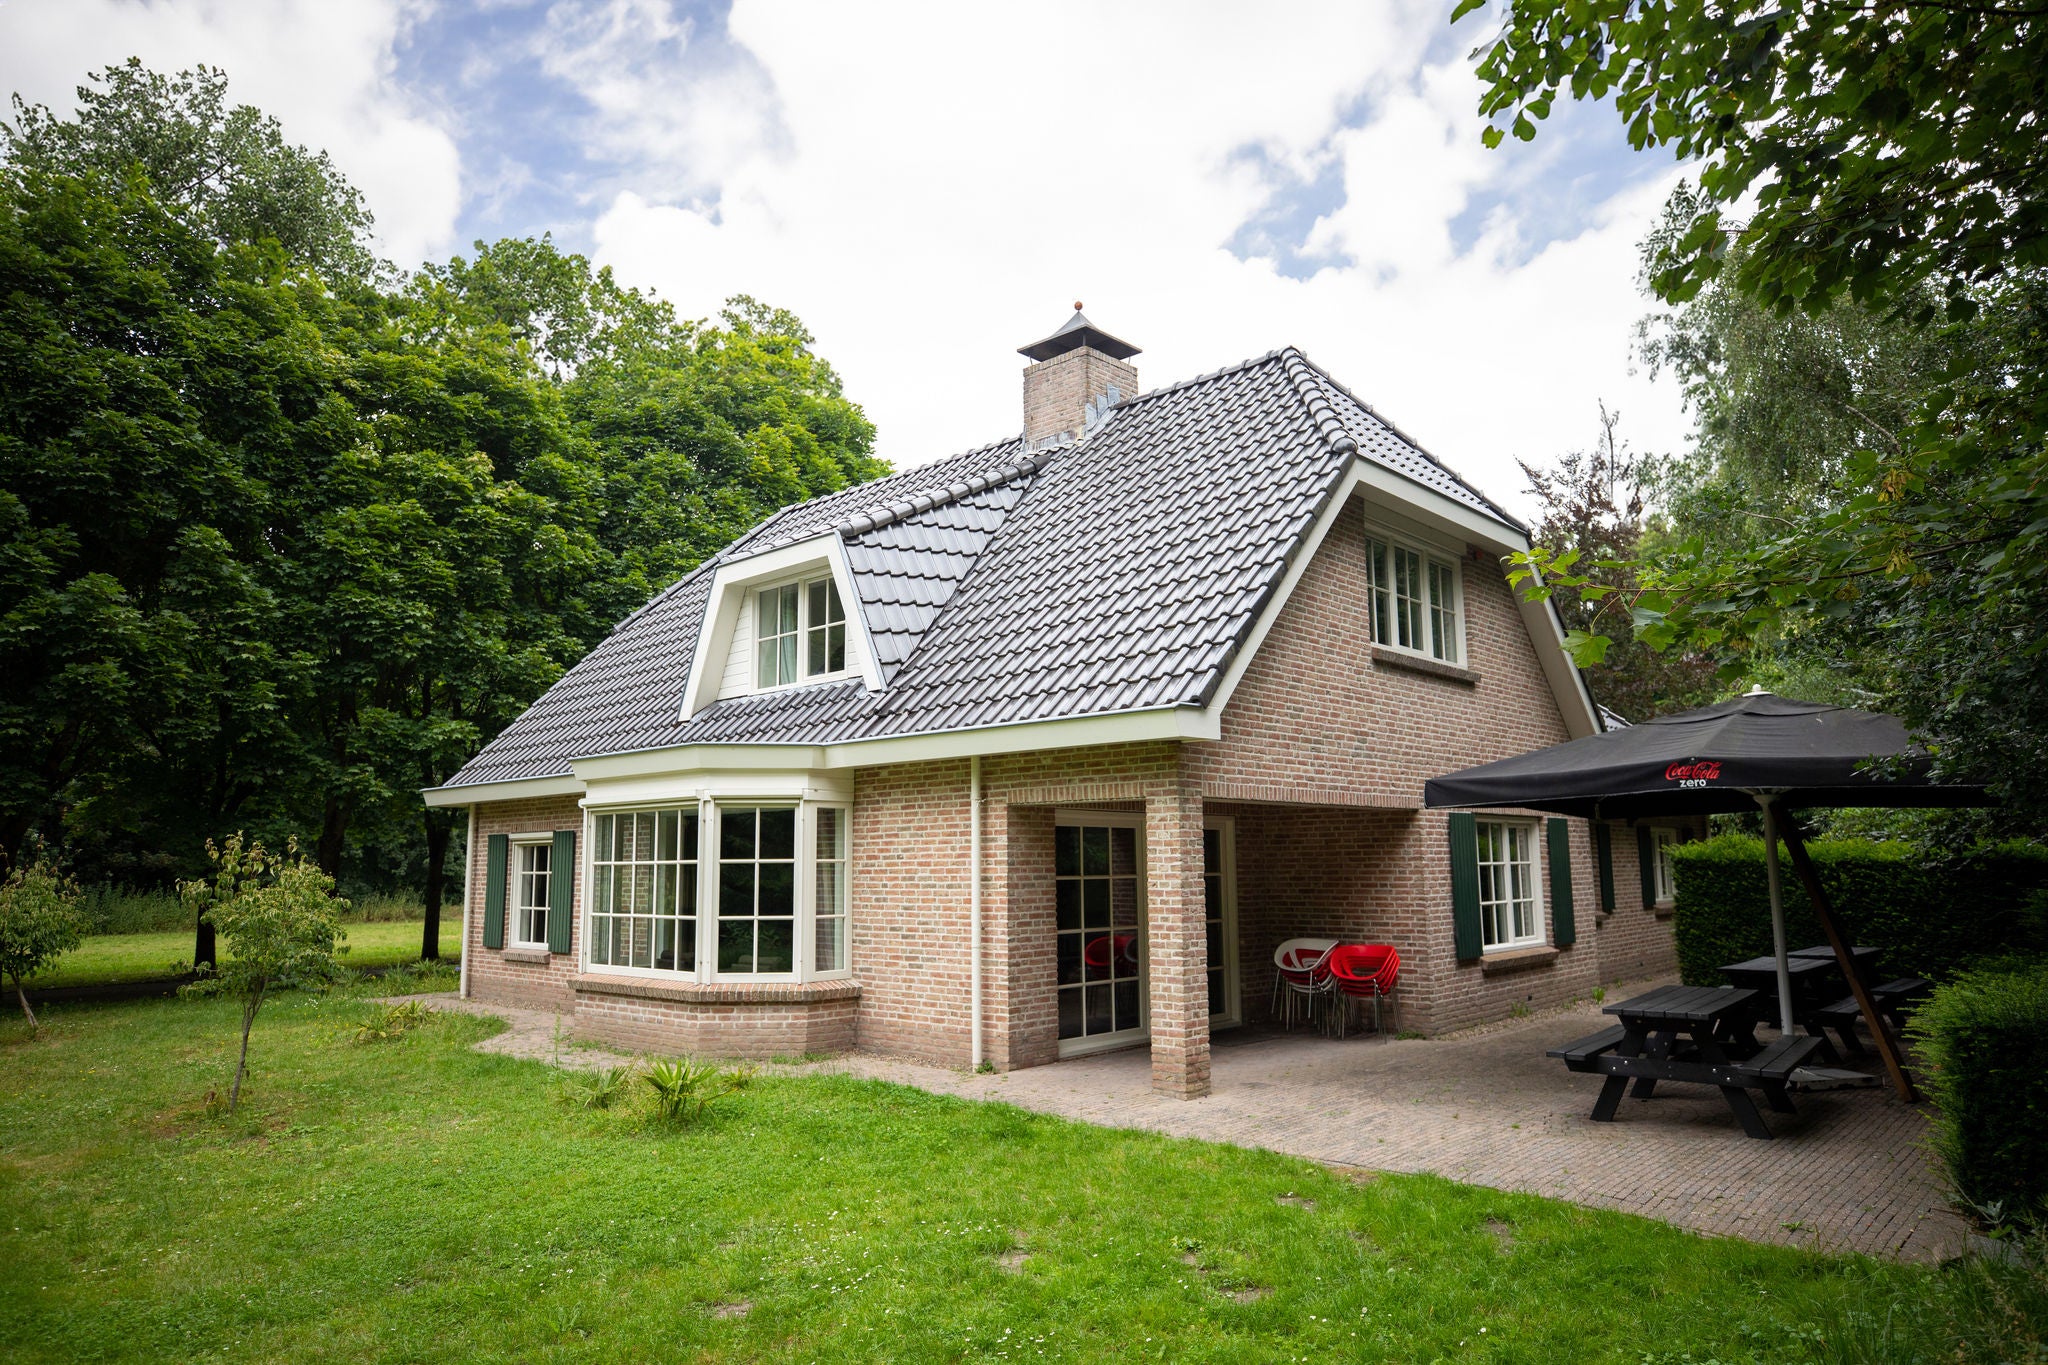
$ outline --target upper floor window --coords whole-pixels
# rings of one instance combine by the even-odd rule
[[[846,620],[842,601],[833,578],[825,577],[802,583],[789,583],[763,589],[757,595],[756,686],[763,689],[787,686],[806,679],[842,673],[846,668]]]
[[[1369,535],[1366,542],[1372,635],[1376,644],[1420,654],[1450,663],[1460,662],[1458,569],[1449,558],[1377,535]]]

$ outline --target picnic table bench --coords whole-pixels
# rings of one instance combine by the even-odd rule
[[[1717,1086],[1749,1137],[1765,1139],[1772,1137],[1748,1092],[1759,1089],[1776,1112],[1794,1112],[1788,1088],[1793,1072],[1828,1044],[1824,1038],[1790,1034],[1760,1048],[1753,1038],[1756,992],[1750,989],[1669,986],[1605,1008],[1621,1022],[1608,1029],[1548,1051],[1548,1056],[1562,1059],[1570,1071],[1605,1075],[1606,1079],[1591,1116],[1595,1122],[1612,1121],[1632,1079],[1637,1099],[1650,1099],[1659,1080]]]
[[[1905,1015],[1932,990],[1932,983],[1917,977],[1905,977],[1871,988],[1872,1002],[1895,1030],[1903,1027]],[[1865,1051],[1855,1028],[1863,1013],[1852,994],[1818,1009],[1808,1027],[1810,1032],[1825,1036],[1825,1029],[1833,1028],[1840,1038],[1844,1055],[1860,1055]]]

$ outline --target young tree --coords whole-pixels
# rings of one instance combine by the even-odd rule
[[[240,1050],[227,1110],[234,1113],[245,1074],[251,1029],[269,989],[330,980],[337,972],[338,915],[349,903],[334,896],[334,882],[310,859],[298,856],[295,842],[281,858],[236,834],[218,847],[209,840],[207,852],[215,867],[211,878],[182,883],[181,892],[188,906],[212,922],[228,954],[215,973],[186,989],[195,993],[239,995],[242,1003]]]
[[[11,977],[21,1009],[33,1032],[40,1028],[26,995],[23,980],[57,957],[78,947],[84,927],[77,906],[77,887],[39,861],[20,864],[0,884],[0,978]]]
[[[1599,435],[1590,450],[1567,452],[1546,468],[1517,461],[1543,513],[1532,532],[1535,542],[1592,563],[1624,561],[1640,553],[1647,533],[1646,486],[1653,473],[1653,462],[1627,448],[1618,435],[1620,417],[1602,405],[1599,412]],[[1597,700],[1632,723],[1712,702],[1717,691],[1717,661],[1704,655],[1677,651],[1658,654],[1635,639],[1620,639],[1585,667]],[[1552,598],[1570,640],[1595,631],[1598,605],[1569,588],[1560,588]]]

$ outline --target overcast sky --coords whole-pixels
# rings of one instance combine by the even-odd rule
[[[373,204],[385,254],[404,267],[463,251],[473,239],[547,232],[699,316],[738,291],[796,310],[880,430],[880,454],[906,468],[1012,433],[1021,425],[1016,347],[1058,327],[1077,298],[1097,324],[1139,345],[1142,383],[1167,384],[1293,343],[1486,492],[1526,508],[1515,463],[1590,444],[1603,399],[1637,448],[1675,450],[1687,426],[1674,388],[1630,370],[1630,329],[1649,304],[1636,290],[1636,246],[1678,173],[1665,155],[1631,153],[1609,111],[1566,107],[1532,144],[1484,150],[1467,53],[1486,30],[1479,17],[1448,27],[1450,3],[1246,4],[690,4],[656,0],[0,0],[0,86],[62,109],[85,72],[135,55],[163,71],[205,62],[228,70],[231,95],[277,115],[293,139],[327,149]]]

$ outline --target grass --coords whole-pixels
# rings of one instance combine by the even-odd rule
[[[377,1011],[356,993],[281,996],[258,1019],[243,1113],[209,1118],[204,1097],[230,1074],[236,1017],[232,1002],[164,1001],[56,1010],[36,1041],[17,1020],[0,1025],[0,1332],[10,1362],[190,1359],[324,1361],[925,1361],[1016,1360],[1650,1362],[2033,1359],[2024,1343],[1956,1326],[1960,1274],[1693,1236],[1647,1220],[1422,1177],[1350,1177],[1295,1158],[1075,1123],[853,1078],[768,1072],[697,1124],[673,1130],[651,1122],[644,1083],[607,1111],[569,1107],[550,1068],[470,1050],[494,1025],[451,1015],[380,1041],[353,1041]]]
[[[147,979],[190,971],[194,935],[189,928],[180,931],[93,936],[28,980],[30,989]],[[423,923],[398,921],[359,923],[352,920],[345,924],[345,941],[350,951],[341,960],[351,968],[393,965],[418,958]],[[460,916],[443,915],[439,942],[442,957],[453,959],[460,951]]]

